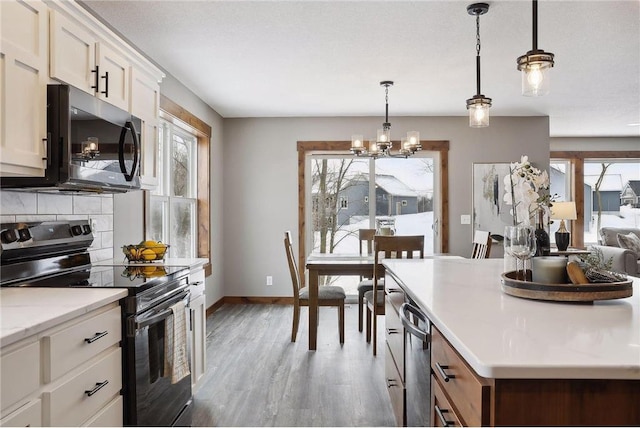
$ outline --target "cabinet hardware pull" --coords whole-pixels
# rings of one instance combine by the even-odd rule
[[[394,334],[398,334],[399,332],[399,330],[395,328],[387,328],[386,330],[388,335]]]
[[[397,288],[388,288],[387,291],[387,293],[402,293],[402,290]]]
[[[96,383],[95,387],[91,390],[85,390],[85,394],[87,394],[87,396],[91,396],[93,395],[109,383],[109,382],[110,381],[106,380],[100,383]]]
[[[104,76],[100,76],[104,79],[105,79],[105,90],[103,91],[100,92],[105,95],[105,98],[108,98],[109,90],[109,72],[107,71]]]
[[[194,309],[190,309],[190,323],[189,329],[190,331],[194,331],[194,325],[195,311]]]
[[[395,383],[395,379],[388,379],[386,380],[387,388],[389,388],[397,386],[397,383]]]
[[[449,366],[447,365],[440,365],[440,363],[436,363],[436,368],[445,382],[449,382],[450,379],[454,379],[456,375],[448,375],[444,370],[449,368]]]
[[[444,427],[448,427],[452,425],[454,421],[449,421],[445,419],[444,413],[448,413],[448,410],[444,409],[440,409],[438,405],[435,405],[435,410],[441,423]]]
[[[94,336],[90,338],[86,338],[84,339],[86,343],[92,343],[108,334],[108,331],[105,331],[101,332],[96,332]]]
[[[92,73],[95,73],[95,84],[89,87],[92,89],[94,89],[95,94],[96,93],[98,92],[99,84],[99,67],[97,64],[95,67],[95,70],[91,70]]]
[[[47,136],[47,138],[43,138],[42,141],[43,143],[45,156],[43,158],[42,156],[42,161],[48,161],[44,164],[48,166],[49,166],[51,161],[50,161],[49,157],[49,153],[48,146],[49,148],[48,142],[50,137],[50,133],[48,133]]]

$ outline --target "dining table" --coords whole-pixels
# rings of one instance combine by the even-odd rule
[[[317,350],[317,344],[318,296],[319,276],[365,276],[370,277],[373,275],[374,261],[374,256],[370,255],[327,253],[313,253],[307,256],[306,263],[308,274],[309,304],[309,350]],[[437,253],[424,256],[424,258],[461,258],[444,253]],[[378,264],[378,273],[379,277],[384,277],[384,265]]]
[[[309,307],[309,350],[317,350],[318,296],[319,276],[366,276],[370,277],[373,275],[374,259],[374,255],[364,255],[325,253],[316,253],[308,256],[306,262],[306,267],[308,271]],[[379,269],[384,273],[384,267],[379,264]]]

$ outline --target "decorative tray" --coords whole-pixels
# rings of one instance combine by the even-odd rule
[[[516,279],[516,271],[502,273],[502,291],[513,296],[530,299],[539,300],[570,302],[591,302],[597,300],[609,300],[629,297],[633,295],[632,280],[608,283],[570,284],[546,284]]]

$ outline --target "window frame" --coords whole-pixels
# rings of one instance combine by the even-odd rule
[[[306,263],[306,192],[305,175],[306,157],[309,152],[318,152],[330,154],[350,154],[351,141],[297,141],[298,159],[298,268],[300,272],[300,277],[304,286]],[[448,178],[449,174],[448,163],[449,141],[443,140],[421,140],[422,150],[427,151],[439,152],[440,166],[440,177],[438,182],[441,196],[440,213],[440,234],[441,252],[446,254],[449,250],[449,229]],[[399,140],[393,143],[400,144]]]
[[[585,220],[584,205],[584,169],[585,159],[640,159],[640,151],[550,151],[550,161],[568,161],[570,169],[569,174],[571,175],[570,182],[569,191],[576,204],[576,208],[577,220],[571,221],[571,230],[576,232],[571,233],[571,239],[570,246],[577,248],[585,248],[584,239],[584,225]]]

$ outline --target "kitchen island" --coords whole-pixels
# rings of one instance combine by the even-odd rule
[[[634,295],[628,298],[590,303],[566,303],[529,300],[507,295],[501,291],[502,259],[435,259],[419,260],[384,260],[388,280],[394,281],[427,316],[432,323],[431,346],[432,383],[431,424],[455,423],[470,425],[640,425],[640,279],[634,279]]]

